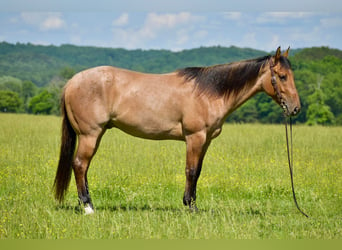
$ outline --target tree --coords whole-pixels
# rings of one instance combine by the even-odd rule
[[[317,103],[314,103],[310,105],[307,111],[307,120],[306,124],[309,125],[315,125],[319,124],[324,125],[334,124],[334,116],[332,112],[330,111],[330,107],[326,105]]]
[[[75,73],[76,73],[74,69],[69,67],[64,67],[60,72],[60,74],[59,74],[63,79],[67,80],[72,78]]]
[[[308,97],[308,101],[309,105],[306,115],[307,120],[306,124],[311,125],[323,124],[322,125],[334,124],[334,119],[335,119],[334,115],[331,111],[329,106],[325,104],[326,97],[321,88],[321,82],[323,81],[323,77],[319,75],[317,83],[317,87],[314,93]]]
[[[52,95],[46,90],[43,90],[42,92],[32,98],[29,103],[29,107],[30,111],[34,114],[50,114],[54,106],[53,103]]]
[[[12,91],[6,91],[0,90],[0,112],[17,112],[20,110],[20,106],[22,105],[21,99],[19,98],[18,94]]]
[[[256,105],[256,98],[252,98],[252,99],[248,101],[230,115],[227,120],[228,122],[243,123],[253,123],[257,122],[258,115],[258,111]]]
[[[25,111],[28,112],[29,110],[29,99],[35,95],[37,88],[31,81],[23,81],[22,84],[21,98],[23,99],[24,107]]]
[[[53,107],[50,113],[52,114],[59,115],[60,113],[60,100],[63,88],[64,84],[65,86],[66,81],[57,77],[53,79],[52,79],[48,86],[46,88],[48,92],[49,92],[51,96],[50,97],[51,102],[53,105]]]
[[[3,76],[1,77],[0,78],[0,90],[5,90],[15,92],[19,94],[21,94],[21,86],[22,82],[20,79],[10,76]]]

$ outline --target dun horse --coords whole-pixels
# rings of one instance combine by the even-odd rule
[[[84,207],[86,215],[94,212],[88,189],[87,174],[90,163],[99,146],[101,138],[107,129],[117,128],[131,135],[147,139],[160,140],[168,139],[186,141],[186,166],[185,171],[186,179],[183,203],[191,209],[196,209],[196,186],[202,167],[203,159],[212,140],[219,135],[226,118],[230,114],[246,101],[257,93],[263,91],[273,98],[284,110],[285,114],[289,116],[296,115],[300,110],[300,101],[295,87],[293,74],[288,57],[288,50],[282,54],[279,47],[274,56],[270,56],[226,64],[207,67],[190,67],[166,74],[146,74],[108,66],[96,67],[78,73],[66,84],[61,100],[61,106],[63,113],[61,148],[59,162],[54,184],[56,199],[61,202],[64,198],[71,178],[72,168],[74,172],[80,202]],[[76,140],[78,140],[77,149],[75,154]]]

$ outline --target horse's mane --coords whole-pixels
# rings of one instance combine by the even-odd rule
[[[178,75],[184,77],[186,81],[194,80],[200,92],[204,92],[213,95],[219,96],[228,95],[231,93],[236,93],[242,90],[246,85],[251,83],[251,81],[257,77],[261,68],[272,56],[265,56],[259,58],[226,64],[217,65],[206,67],[190,67],[178,70]],[[290,63],[285,57],[281,56],[280,61],[281,65],[287,68],[291,68]]]

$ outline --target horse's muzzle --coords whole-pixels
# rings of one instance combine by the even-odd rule
[[[300,106],[294,106],[296,105],[292,106],[289,105],[284,101],[281,102],[281,108],[282,106],[285,115],[288,116],[295,116],[299,113],[301,109]]]

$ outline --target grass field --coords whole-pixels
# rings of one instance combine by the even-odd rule
[[[151,141],[134,138],[116,130],[107,131],[102,141],[98,152],[93,160],[88,176],[91,194],[96,211],[92,216],[83,216],[78,207],[75,182],[72,180],[65,203],[61,205],[57,204],[53,197],[52,188],[59,152],[61,118],[50,116],[39,116],[0,114],[0,238],[5,239],[148,239],[152,238],[163,239],[342,239],[342,127],[316,127],[294,126],[294,165],[295,185],[299,204],[310,217],[306,218],[297,211],[292,200],[289,172],[287,164],[284,129],[281,125],[225,125],[222,134],[213,141],[205,159],[201,177],[198,184],[197,197],[198,213],[190,213],[182,203],[185,180],[184,172],[185,164],[185,143],[173,141]]]

